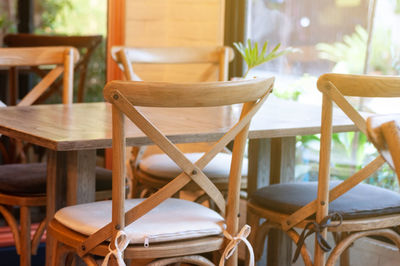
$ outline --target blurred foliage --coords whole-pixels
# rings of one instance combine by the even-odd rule
[[[45,33],[49,34],[50,33],[54,33],[58,25],[67,23],[68,19],[68,14],[74,10],[74,6],[71,2],[71,0],[43,0],[37,2],[37,8],[34,12],[40,16],[35,16],[35,33],[41,33],[41,34]]]
[[[42,34],[77,35],[102,35],[105,37],[106,31],[106,18],[107,4],[106,0],[89,0],[85,1],[77,0],[44,0],[37,2],[36,18],[35,23],[35,33]],[[86,76],[85,101],[90,102],[103,101],[102,90],[105,84],[106,74],[106,58],[105,39],[104,37],[102,42],[93,53],[90,59]],[[75,78],[74,86],[75,90],[74,95],[77,96],[76,90],[78,86],[79,73]]]
[[[336,42],[332,44],[324,43],[317,44],[316,47],[319,52],[319,57],[336,63],[332,71],[338,73],[362,74],[363,72],[368,34],[366,30],[358,24],[355,28],[355,32],[350,35],[345,35],[342,42]],[[392,41],[392,31],[389,29],[375,28],[372,40],[369,65],[372,72],[377,72],[381,74],[398,74],[397,70],[394,66],[394,62],[398,61],[398,55],[400,47],[395,46]],[[397,52],[397,59],[395,55]]]
[[[280,87],[281,86],[274,85],[274,87],[273,94],[279,98],[290,100],[298,101],[301,95],[302,96],[307,95],[310,90],[314,90],[317,79],[316,77],[306,73],[289,85]]]

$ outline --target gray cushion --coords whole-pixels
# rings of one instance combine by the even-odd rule
[[[0,192],[2,193],[14,195],[44,195],[46,191],[46,163],[30,163],[28,164],[8,164],[0,166]],[[112,175],[110,170],[99,167],[96,167],[96,191],[107,190],[111,190],[112,182]]]
[[[329,212],[338,212],[342,213],[344,219],[353,219],[400,213],[400,194],[389,190],[366,184],[360,184],[329,204]],[[250,202],[261,206],[266,209],[287,214],[291,214],[316,198],[317,192],[317,182],[303,182],[299,183],[292,183],[271,185],[260,189],[253,194],[250,198]],[[330,183],[331,188],[338,185],[341,182],[335,181]]]

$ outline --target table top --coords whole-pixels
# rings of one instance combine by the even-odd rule
[[[111,105],[107,103],[82,103],[70,105],[39,105],[24,107],[10,107],[0,108],[0,133],[9,136],[33,143],[53,150],[64,151],[105,148],[111,147]],[[191,108],[152,108],[138,108],[174,142],[204,142],[217,140],[236,122],[239,115],[239,108],[231,107]],[[253,119],[249,133],[249,138],[262,138],[285,137],[300,135],[316,134],[320,132],[320,119],[321,107],[283,100],[270,97]],[[126,128],[127,145],[144,145],[150,143],[144,134],[127,119]],[[338,132],[353,131],[357,129],[351,121],[339,110],[334,110],[333,131]]]

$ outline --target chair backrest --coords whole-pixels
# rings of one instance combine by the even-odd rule
[[[214,78],[210,81],[225,81],[228,77],[228,69],[229,63],[234,59],[234,53],[232,48],[224,46],[202,47],[164,47],[144,48],[117,46],[111,48],[112,57],[119,65],[123,71],[126,79],[135,81],[142,80],[140,76],[134,71],[134,67],[131,65],[150,64],[181,64],[185,65],[190,64],[210,64],[218,67],[218,78]],[[208,80],[208,76],[214,74],[206,71],[207,74],[204,80],[196,80],[199,81],[203,81]]]
[[[9,98],[14,92],[15,100],[17,97],[16,91],[17,83],[17,67],[31,67],[46,66],[50,65],[55,67],[46,74],[20,101],[13,103],[19,106],[26,106],[31,105],[41,97],[57,80],[63,73],[62,82],[63,89],[62,94],[62,103],[67,104],[71,104],[73,100],[73,70],[74,64],[78,61],[79,57],[78,52],[74,47],[46,47],[24,48],[0,48],[0,68],[10,68],[9,83]],[[6,148],[1,149],[2,153],[3,161],[10,163],[16,162],[20,160],[24,162],[26,159],[21,142],[17,142],[14,151],[8,153]]]
[[[72,47],[36,47],[34,48],[0,48],[0,67],[7,67],[13,69],[20,67],[50,65],[55,65],[55,67],[45,75],[35,87],[16,104],[19,106],[25,106],[33,104],[57,79],[63,73],[63,84],[62,103],[67,104],[72,103],[73,89],[73,70],[74,64],[78,61],[79,57],[78,51]],[[12,79],[16,77],[11,77],[10,83],[16,82]]]
[[[400,114],[393,114],[391,115],[380,115],[369,117],[367,120],[367,131],[369,140],[371,141],[388,163],[395,172],[400,184]]]
[[[323,95],[321,121],[320,155],[319,160],[318,191],[316,200],[313,201],[294,213],[282,223],[282,227],[287,230],[315,213],[318,224],[328,215],[328,203],[334,200],[354,187],[380,168],[385,161],[383,157],[379,156],[370,163],[334,188],[330,190],[329,186],[330,176],[330,161],[332,130],[333,105],[334,103],[352,120],[362,133],[366,134],[367,127],[366,122],[362,115],[352,106],[345,96],[369,97],[400,97],[400,78],[392,77],[376,76],[333,74],[324,74],[318,79],[317,86]],[[323,252],[318,245],[315,250],[320,254],[315,256],[324,257]],[[327,234],[325,229],[324,234]]]
[[[9,47],[31,47],[54,46],[71,46],[77,48],[80,54],[80,59],[75,65],[74,69],[79,75],[79,81],[77,95],[77,102],[83,102],[84,98],[86,75],[89,61],[96,47],[101,43],[102,39],[102,35],[82,36],[67,36],[51,35],[47,35],[27,34],[21,33],[19,34],[7,34],[4,38],[4,44]]]
[[[227,231],[232,234],[236,233],[238,226],[238,207],[240,189],[242,160],[249,126],[251,119],[264,102],[271,91],[274,78],[227,82],[197,83],[174,83],[152,82],[114,81],[107,84],[104,90],[104,98],[112,104],[113,124],[113,216],[112,222],[93,234],[83,244],[85,251],[80,251],[83,254],[111,236],[112,230],[114,238],[116,233],[116,224],[120,228],[133,222],[176,193],[191,181],[197,183],[210,197],[216,204],[221,213],[226,216]],[[229,105],[236,103],[244,103],[239,121],[206,153],[197,162],[193,163],[160,131],[138,110],[136,106],[167,107],[203,107]],[[173,160],[182,170],[181,174],[140,204],[125,213],[124,208],[125,189],[124,185],[125,167],[124,163],[125,151],[124,121],[125,115]],[[213,158],[219,152],[234,138],[234,144],[229,182],[227,202],[221,193],[205,174],[202,170]],[[171,122],[175,119],[171,117]]]

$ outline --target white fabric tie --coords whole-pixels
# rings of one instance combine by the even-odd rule
[[[226,247],[221,257],[219,264],[219,266],[223,266],[225,262],[225,260],[229,259],[236,250],[239,243],[242,241],[245,243],[249,252],[249,266],[254,266],[254,254],[252,246],[246,238],[248,237],[251,231],[251,227],[247,224],[242,227],[242,228],[237,235],[238,236],[233,237],[224,229],[223,233],[226,238],[230,241]]]
[[[118,231],[114,241],[115,249],[111,249],[111,243],[110,243],[108,248],[110,252],[106,255],[101,266],[107,266],[111,255],[113,255],[116,259],[119,266],[126,266],[126,265],[123,259],[122,254],[126,248],[129,244],[129,241],[127,236],[125,232],[121,230],[119,231]]]

